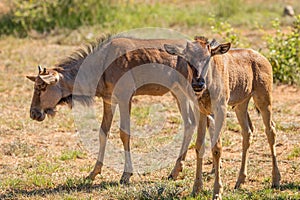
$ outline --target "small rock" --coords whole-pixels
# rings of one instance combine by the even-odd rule
[[[294,16],[295,15],[293,7],[289,5],[288,5],[284,7],[284,11],[283,15],[286,16]]]

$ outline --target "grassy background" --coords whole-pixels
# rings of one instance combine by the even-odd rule
[[[68,1],[8,1],[4,0],[0,4],[0,74],[0,199],[172,199],[210,199],[213,182],[213,176],[208,173],[211,168],[211,158],[208,152],[205,158],[204,191],[195,198],[189,196],[194,178],[195,165],[194,142],[192,143],[183,172],[177,181],[166,181],[172,166],[147,174],[135,174],[132,178],[132,184],[125,186],[117,184],[122,173],[105,166],[102,175],[97,178],[93,184],[84,180],[93,167],[95,160],[84,148],[75,127],[71,111],[61,106],[55,119],[47,119],[42,124],[29,119],[29,110],[33,86],[24,76],[28,74],[36,74],[36,65],[51,66],[77,49],[80,44],[93,40],[102,34],[124,31],[134,28],[156,26],[174,29],[192,37],[196,35],[205,35],[210,38],[216,37],[221,41],[228,40],[233,41],[236,47],[250,47],[265,53],[269,52],[266,34],[276,37],[279,29],[280,34],[289,34],[294,18],[282,17],[284,4],[292,4],[297,14],[300,9],[297,1],[273,1],[269,0],[241,1],[173,1],[169,0],[159,1],[111,1],[80,0]],[[277,190],[270,189],[271,179],[271,160],[261,118],[250,104],[251,118],[256,128],[250,150],[249,177],[240,190],[233,190],[241,159],[241,141],[240,130],[233,112],[227,120],[227,127],[223,137],[224,150],[222,170],[222,178],[224,186],[224,199],[299,199],[300,181],[300,148],[299,144],[300,124],[300,103],[299,98],[300,92],[298,86],[274,85],[274,117],[278,132],[278,142],[277,149],[280,169],[282,174],[282,187]],[[150,114],[152,104],[159,104],[162,108],[161,116],[166,122],[158,139],[172,135],[177,133],[182,122],[174,100],[169,94],[163,97],[140,97],[134,99],[133,112],[133,132],[156,126]],[[120,145],[118,133],[118,119],[116,118],[112,127],[110,140]],[[142,152],[145,141],[137,138],[132,141],[133,150]],[[97,99],[97,110],[101,119],[101,101]],[[272,22],[277,17],[280,26],[274,29]],[[152,138],[147,144],[155,146],[156,138]],[[283,38],[278,40],[284,42]]]
[[[215,23],[210,18],[215,18],[219,21],[225,21],[234,26],[248,29],[267,28],[271,28],[272,24],[270,22],[276,18],[280,18],[282,26],[291,25],[292,19],[287,17],[282,19],[283,7],[289,3],[298,11],[300,6],[294,1],[279,1],[265,0],[248,1],[236,0],[231,0],[191,1],[193,0],[183,1],[170,0],[164,1],[157,1],[153,0],[148,2],[131,0],[115,0],[111,1],[105,0],[46,0],[42,1],[34,0],[27,1],[17,0],[10,1],[4,0],[5,5],[9,5],[11,9],[3,11],[0,21],[1,26],[0,35],[11,34],[18,36],[26,36],[30,31],[35,30],[41,33],[48,32],[59,29],[77,29],[83,26],[96,26],[101,29],[110,32],[119,32],[134,28],[154,26],[170,28],[181,30],[193,29],[191,33],[195,34],[195,30],[203,29],[207,29]]]
[[[93,33],[101,31],[102,34],[109,33],[117,33],[131,29],[143,27],[159,27],[170,28],[189,35],[201,34],[232,42],[234,47],[250,47],[255,48],[264,53],[272,63],[274,72],[274,79],[278,82],[293,84],[300,84],[300,59],[300,41],[299,37],[300,27],[300,16],[296,17],[283,17],[283,7],[288,4],[294,5],[296,12],[300,6],[293,1],[278,1],[274,4],[271,0],[263,1],[221,0],[199,1],[201,2],[191,1],[150,1],[146,3],[142,1],[113,1],[103,0],[99,2],[98,0],[46,0],[42,1],[36,0],[25,1],[21,0],[14,0],[12,1],[4,1],[9,7],[0,17],[0,35],[12,35],[18,37],[41,37],[49,35],[70,35],[76,29],[82,37],[78,39],[78,43],[82,42],[82,38],[88,40],[94,39],[96,37]],[[266,37],[256,38],[258,32]],[[274,32],[277,34],[274,39]],[[268,30],[272,30],[271,34]]]

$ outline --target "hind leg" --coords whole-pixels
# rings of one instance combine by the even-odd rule
[[[269,93],[265,93],[263,94],[258,94],[254,96],[253,97],[255,104],[261,113],[265,127],[265,131],[271,151],[272,161],[272,187],[279,187],[280,183],[281,176],[278,167],[276,155],[275,143],[276,135],[275,124],[272,120],[272,114],[271,97]]]
[[[253,127],[247,110],[248,108],[248,104],[249,100],[247,100],[247,101],[235,107],[235,110],[238,121],[242,129],[242,135],[243,139],[242,146],[242,161],[240,170],[238,178],[235,187],[235,189],[239,188],[242,183],[244,183],[247,176],[247,168],[248,154],[248,150],[250,146],[252,131],[253,133]]]
[[[123,144],[125,156],[125,160],[124,169],[120,182],[122,184],[128,184],[131,176],[133,175],[133,168],[131,159],[130,146],[130,115],[131,105],[131,101],[129,101],[129,104],[125,102],[120,102],[119,106],[120,114],[120,137]]]

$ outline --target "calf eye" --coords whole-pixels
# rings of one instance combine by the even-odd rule
[[[36,89],[41,91],[45,91],[47,86],[46,84],[40,84],[36,86]]]
[[[40,88],[43,92],[46,88],[48,86],[46,84],[42,84],[40,87]]]

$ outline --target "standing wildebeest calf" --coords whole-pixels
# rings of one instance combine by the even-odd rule
[[[212,151],[213,155],[213,162],[215,169],[215,178],[213,198],[221,198],[222,186],[220,175],[220,159],[222,152],[222,148],[220,140],[220,135],[226,116],[227,105],[233,106],[242,129],[243,142],[241,167],[235,188],[239,188],[240,184],[244,182],[247,175],[247,165],[248,151],[253,128],[248,111],[248,104],[251,97],[253,98],[255,105],[260,112],[265,126],[265,130],[271,150],[272,158],[272,187],[278,187],[280,183],[280,173],[277,164],[275,148],[275,140],[276,134],[274,122],[272,120],[272,100],[271,96],[273,80],[272,75],[272,67],[266,58],[257,52],[250,49],[230,49],[230,43],[218,44],[214,39],[210,44],[205,37],[196,37],[193,43],[188,42],[186,48],[182,50],[175,46],[169,45],[165,45],[166,50],[173,55],[178,55],[178,60],[177,65],[190,65],[195,69],[193,77],[193,88],[198,95],[200,110],[201,112],[199,126],[205,127],[206,122],[206,116],[210,114],[214,114],[215,124],[213,136],[216,143],[213,147]],[[202,187],[202,156],[200,155],[201,147],[204,141],[205,131],[204,127],[202,131],[198,131],[198,135],[196,144],[197,164],[196,177],[193,190],[196,194]]]
[[[128,99],[119,99],[114,103],[114,90],[116,85],[124,74],[133,73],[134,69],[145,64],[153,63],[167,66],[174,71],[178,71],[187,79],[193,75],[188,68],[176,69],[177,56],[168,54],[164,49],[164,43],[185,47],[186,40],[147,40],[124,38],[107,39],[106,42],[99,43],[86,50],[80,50],[67,59],[51,69],[39,68],[39,72],[38,76],[28,76],[29,79],[35,82],[34,91],[30,111],[30,117],[35,120],[39,121],[43,121],[46,115],[54,115],[56,106],[62,103],[67,103],[72,107],[72,98],[77,98],[85,103],[89,104],[94,96],[103,97],[103,117],[99,134],[100,146],[98,158],[95,167],[88,177],[93,180],[97,174],[101,173],[107,136],[111,126],[116,104],[119,104],[121,121],[120,124],[120,135],[125,151],[125,162],[124,171],[121,179],[121,183],[128,183],[133,171],[131,161],[129,140],[130,142],[130,124],[129,117],[132,96]],[[189,116],[188,112],[189,108],[186,104],[185,100],[176,98],[175,91],[162,85],[151,83],[135,88],[134,95],[162,95],[170,91],[172,92],[176,99],[182,116]],[[184,160],[186,149],[193,131],[197,123],[192,118],[183,117],[184,127],[184,136],[189,132],[188,137],[184,137],[184,143],[181,150],[180,155],[170,175],[174,180],[182,169],[182,165],[181,161]],[[169,80],[172,84],[177,82],[170,73],[158,72],[162,74],[164,79]],[[77,85],[79,89],[82,87],[82,93],[73,93]],[[124,90],[131,86],[125,85]],[[159,68],[154,66],[153,70]],[[192,87],[190,90],[193,93]]]

